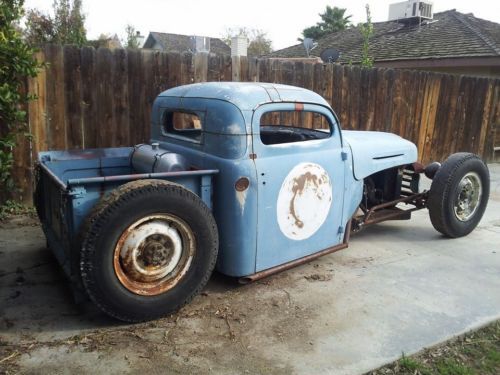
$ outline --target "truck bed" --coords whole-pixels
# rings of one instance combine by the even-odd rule
[[[119,186],[128,182],[141,179],[160,179],[174,182],[183,186],[199,196],[210,209],[212,205],[212,177],[219,171],[199,169],[195,166],[190,166],[189,170],[172,172],[152,173],[138,173],[132,168],[131,157],[134,147],[111,148],[41,152],[38,157],[37,180],[34,202],[50,247],[58,259],[66,273],[72,278],[78,274],[78,266],[79,251],[81,244],[81,227],[97,202],[105,195]]]

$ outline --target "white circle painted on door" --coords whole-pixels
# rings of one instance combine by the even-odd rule
[[[288,174],[283,182],[278,196],[277,205],[277,218],[279,226],[283,234],[287,237],[294,240],[303,240],[308,238],[314,234],[324,223],[329,213],[332,201],[332,185],[328,174],[324,168],[317,164],[313,163],[300,163],[293,168]]]

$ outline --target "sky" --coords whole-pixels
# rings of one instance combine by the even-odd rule
[[[83,0],[83,7],[86,17],[87,39],[96,39],[102,34],[116,34],[121,38],[125,38],[125,28],[128,23],[147,36],[150,31],[217,37],[223,36],[228,28],[244,27],[258,29],[267,33],[268,38],[272,40],[274,49],[280,49],[295,44],[303,29],[314,24],[320,20],[318,14],[324,11],[326,5],[335,6],[348,9],[346,13],[352,15],[351,19],[355,24],[366,21],[365,4],[369,3],[373,22],[387,21],[389,4],[398,1],[376,0],[308,0],[304,1],[282,0],[251,0],[247,1],[229,0],[139,0],[132,1],[119,0]],[[500,0],[435,0],[434,5],[434,12],[455,9],[463,13],[472,13],[477,17],[500,23]],[[25,8],[37,8],[50,13],[53,0],[25,0]]]

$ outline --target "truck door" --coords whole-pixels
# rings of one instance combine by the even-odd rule
[[[317,252],[341,243],[343,238],[342,216],[344,199],[344,163],[342,156],[342,144],[340,131],[337,120],[330,109],[319,105],[295,103],[270,103],[258,107],[252,117],[253,141],[253,156],[258,178],[258,211],[256,272]]]

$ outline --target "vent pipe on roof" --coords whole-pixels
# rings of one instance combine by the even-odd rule
[[[143,48],[143,46],[145,42],[145,36],[141,35],[139,30],[138,32],[137,30],[136,34],[135,39],[137,43],[138,48]]]
[[[192,37],[191,37],[193,48],[194,53],[209,53],[210,51],[210,39],[209,37],[199,36],[194,36]]]

